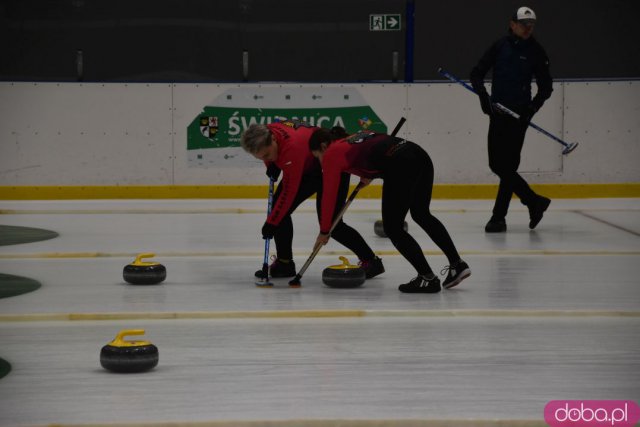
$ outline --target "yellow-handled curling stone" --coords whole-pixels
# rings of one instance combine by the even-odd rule
[[[350,264],[346,257],[339,257],[343,264],[330,266],[324,269],[322,276],[322,280],[325,285],[332,288],[353,288],[361,286],[365,281],[366,277],[366,273],[364,269],[357,265]]]
[[[120,373],[134,373],[147,371],[157,366],[159,359],[158,347],[147,341],[130,341],[124,340],[124,336],[135,335],[144,335],[145,331],[142,329],[134,329],[132,330],[123,330],[118,333],[115,339],[102,348],[100,356],[100,364],[107,370]]]
[[[144,258],[150,258],[156,255],[153,253],[142,253],[137,256],[134,262],[125,266],[123,272],[124,280],[128,283],[136,285],[152,285],[160,283],[166,279],[166,268],[162,264],[155,262],[146,262],[141,260]]]
[[[383,221],[381,220],[376,220],[374,224],[374,231],[376,235],[380,237],[387,238],[387,236],[384,230]],[[406,221],[404,221],[403,227],[405,231],[408,231],[408,225]]]

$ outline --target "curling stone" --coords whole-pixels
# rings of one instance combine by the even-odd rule
[[[159,358],[158,347],[147,341],[127,341],[123,339],[127,335],[142,335],[146,332],[140,328],[135,330],[123,330],[118,333],[115,339],[102,348],[100,356],[100,364],[107,370],[120,373],[132,373],[143,372],[152,369],[158,364]]]
[[[156,255],[152,253],[144,253],[137,256],[134,262],[125,266],[123,272],[123,276],[125,281],[131,284],[138,285],[152,285],[160,283],[166,279],[166,268],[161,264],[154,262],[145,262],[141,260],[144,258],[150,258]]]
[[[377,236],[381,237],[386,238],[387,236],[384,231],[383,222],[382,220],[377,220],[374,225],[374,231]],[[404,221],[403,227],[405,231],[408,231],[408,225],[406,221]]]
[[[324,269],[322,276],[322,280],[325,285],[332,288],[353,288],[361,286],[365,282],[366,274],[364,269],[357,265],[350,264],[346,257],[341,256],[339,258],[344,264],[330,266]]]

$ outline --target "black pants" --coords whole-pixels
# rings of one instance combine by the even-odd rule
[[[513,193],[517,195],[524,205],[528,205],[536,199],[537,195],[517,171],[520,164],[522,149],[526,131],[528,127],[523,125],[517,120],[504,114],[496,114],[491,117],[488,135],[488,147],[489,167],[500,179],[499,187],[493,210],[493,219],[505,219]]]
[[[407,213],[411,212],[411,217],[428,235],[433,241],[444,253],[451,265],[461,259],[446,228],[430,211],[434,173],[433,164],[428,154],[418,145],[407,141],[402,148],[397,149],[392,156],[381,161],[383,170],[382,213],[383,224],[385,233],[399,252],[406,258],[419,274],[431,274],[432,270],[427,261],[419,244],[403,227]]]
[[[320,217],[322,192],[322,174],[303,175],[298,192],[290,209],[277,228],[274,237],[278,258],[288,260],[293,259],[292,249],[293,235],[293,226],[291,215],[300,204],[316,193],[316,207],[318,218]],[[346,224],[341,219],[332,232],[331,237],[344,246],[353,252],[362,260],[368,260],[373,259],[375,255],[373,251],[364,240],[362,236],[354,229]],[[342,202],[336,204],[336,208],[334,212],[334,219],[343,207],[346,200],[349,188],[350,174],[343,174],[340,185],[338,199]],[[274,195],[274,204],[281,192],[281,186],[278,187]]]

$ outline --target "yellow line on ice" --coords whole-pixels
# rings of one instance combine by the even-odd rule
[[[494,251],[470,250],[468,251],[461,251],[461,255],[488,256],[612,256],[640,256],[640,251],[627,250],[611,251],[552,250],[514,250]],[[135,258],[139,253],[127,252],[114,253],[100,252],[44,252],[40,253],[0,253],[0,259],[71,259],[94,258]],[[156,257],[179,258],[192,257],[251,257],[262,256],[264,252],[232,251],[204,251],[202,252],[154,252]],[[348,256],[353,254],[347,250],[324,251],[321,256]],[[380,250],[374,252],[380,256],[400,256],[399,252],[395,250]],[[441,251],[422,251],[426,256],[438,256],[443,255]],[[294,256],[301,257],[308,256],[311,252],[295,252]]]
[[[395,318],[424,317],[488,317],[513,318],[517,317],[560,318],[615,317],[640,318],[640,311],[610,310],[549,310],[527,309],[511,309],[499,310],[491,309],[419,310],[353,310],[293,310],[271,311],[223,311],[201,312],[117,312],[95,313],[42,313],[0,314],[0,322],[55,321],[106,321],[131,320],[224,319],[273,319],[296,318],[349,318],[378,317]],[[274,292],[270,288],[265,292]]]

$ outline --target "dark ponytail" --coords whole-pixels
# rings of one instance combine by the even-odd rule
[[[333,140],[341,139],[345,138],[349,136],[345,129],[346,128],[344,128],[340,126],[333,126],[330,131],[332,139]]]
[[[332,140],[331,132],[327,129],[323,128],[319,128],[312,134],[309,140],[309,145],[310,151],[318,151],[322,148],[320,147],[322,143],[330,144]]]
[[[310,138],[309,145],[310,151],[316,151],[320,150],[320,146],[323,142],[329,145],[336,140],[345,138],[349,136],[349,135],[343,127],[338,126],[334,126],[329,130],[324,128],[320,128],[315,131]]]

